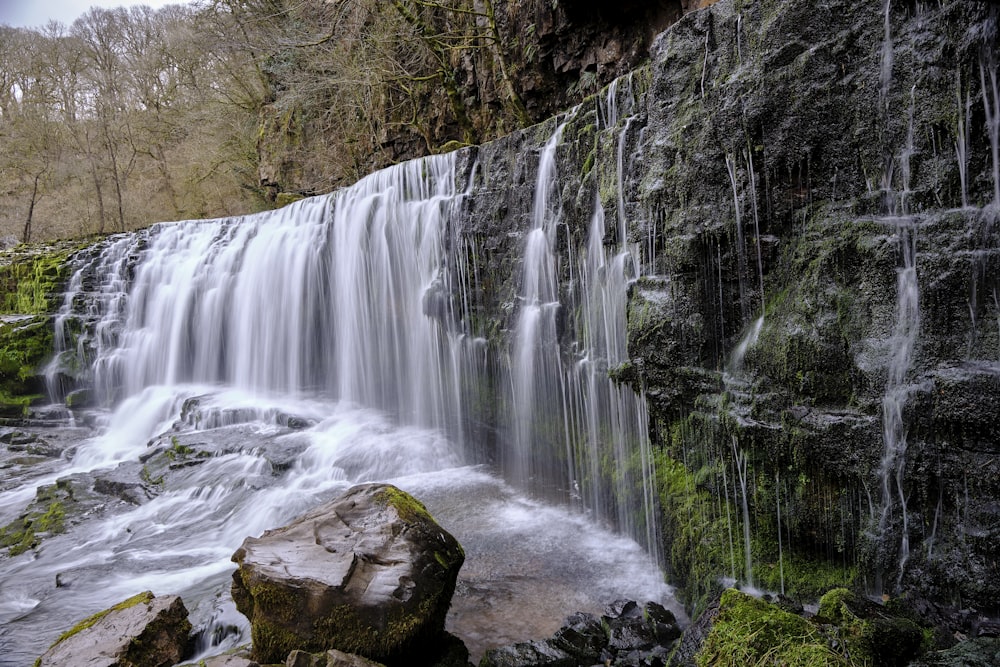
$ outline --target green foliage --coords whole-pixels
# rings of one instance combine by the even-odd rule
[[[171,461],[183,460],[189,456],[195,453],[195,449],[180,443],[176,436],[171,436],[171,446],[165,453],[168,459]]]
[[[147,465],[144,465],[140,473],[140,479],[146,484],[154,486],[162,486],[164,483],[164,477],[162,474],[154,478]]]

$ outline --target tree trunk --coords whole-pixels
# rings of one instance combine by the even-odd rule
[[[38,197],[39,181],[44,171],[35,175],[29,208],[22,235],[22,243],[30,243],[32,230],[33,213]]]

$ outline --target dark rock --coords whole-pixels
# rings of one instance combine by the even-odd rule
[[[599,619],[590,614],[582,613],[577,613],[568,617],[564,626],[557,631],[549,643],[573,656],[581,664],[590,664],[596,662],[600,653],[608,643],[607,632]]]
[[[37,667],[117,667],[123,665],[150,667],[169,667],[179,662],[187,650],[191,628],[183,602],[178,596],[155,597],[149,592],[144,592],[90,617],[65,634],[38,659]]]
[[[834,589],[821,598],[818,616],[821,620],[832,622],[841,628],[845,643],[853,653],[859,656],[866,656],[876,664],[902,667],[920,655],[923,650],[924,635],[921,627],[909,618],[905,609],[901,613],[843,589]]]
[[[994,667],[1000,664],[1000,639],[992,638],[979,638],[963,641],[948,649],[929,653],[917,661],[910,663],[912,667]]]
[[[316,653],[334,648],[390,664],[427,664],[433,660],[442,639],[444,622],[464,555],[459,544],[430,517],[423,505],[395,487],[380,483],[354,487],[338,498],[311,511],[285,527],[265,532],[260,538],[247,538],[232,558],[240,567],[233,576],[233,597],[238,609],[251,620],[254,658],[264,663],[282,660],[293,648]]]
[[[93,488],[96,493],[112,496],[134,505],[140,505],[149,500],[151,495],[141,483],[135,482],[127,482],[111,479],[107,479],[102,477],[95,480]]]
[[[530,641],[488,650],[480,662],[478,667],[576,667],[579,663],[574,656],[546,641]]]
[[[65,400],[65,404],[67,408],[76,409],[94,407],[98,403],[96,393],[93,389],[87,388],[82,388],[71,391],[67,394]]]
[[[527,667],[534,665],[580,665],[603,664],[626,665],[664,665],[673,643],[681,634],[672,613],[657,603],[651,602],[644,608],[629,600],[619,600],[609,604],[600,620],[587,613],[576,613],[567,618],[566,623],[550,639],[520,643],[491,650],[485,655],[481,666]]]
[[[674,652],[671,664],[677,667],[694,667],[697,656],[720,611],[720,601],[717,596],[708,604],[703,612],[683,631],[678,644]]]
[[[656,641],[661,645],[667,645],[677,639],[681,636],[681,631],[674,614],[669,610],[657,603],[653,602],[647,602],[645,608],[645,614],[647,623],[651,625]]]

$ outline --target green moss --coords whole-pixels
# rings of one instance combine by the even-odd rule
[[[36,547],[41,539],[37,533],[55,534],[65,532],[65,511],[63,503],[58,500],[51,500],[44,511],[29,512],[8,524],[0,529],[0,547],[9,547],[9,555],[13,557]],[[44,503],[48,499],[40,491],[38,500]]]
[[[49,317],[34,317],[30,319],[0,324],[0,402],[14,406],[25,407],[39,394],[40,382],[34,380],[43,364],[51,353],[53,345],[53,328]]]
[[[470,145],[457,140],[450,140],[437,148],[434,152],[440,154],[451,152]]]
[[[275,202],[275,207],[278,208],[286,206],[299,200],[304,199],[304,195],[298,193],[284,192],[280,192],[276,195]]]
[[[831,650],[827,638],[805,618],[783,611],[778,607],[730,588],[723,593],[718,616],[701,649],[695,658],[698,667],[751,667],[757,665],[780,665],[790,667],[844,666],[853,664],[844,657]]]
[[[62,247],[51,251],[47,248],[27,247],[21,246],[27,250],[9,253],[10,263],[0,264],[0,313],[29,314],[40,314],[52,312],[57,305],[53,297],[67,276],[67,267],[66,260],[75,248]]]
[[[657,452],[655,467],[661,508],[664,544],[669,546],[669,563],[673,574],[680,584],[681,598],[696,611],[705,599],[720,589],[720,579],[731,574],[743,560],[742,542],[731,528],[726,515],[725,505],[728,501],[715,499],[701,484],[700,479],[709,474],[710,470],[702,468],[695,472],[689,471],[683,463],[672,458],[663,450]],[[728,515],[734,519],[737,513],[733,509]],[[681,426],[675,424],[672,428],[678,433]]]
[[[848,589],[838,588],[830,591],[821,598],[817,616],[820,620],[835,624],[839,627],[840,639],[857,664],[885,666],[905,665],[934,643],[931,634],[912,620],[896,613],[888,605],[884,607],[856,595]]]
[[[846,588],[837,588],[830,590],[821,597],[819,602],[818,615],[838,625],[845,623],[844,614],[844,604],[845,600],[853,600],[854,594]]]
[[[414,522],[427,521],[434,522],[433,518],[422,503],[409,494],[393,486],[387,485],[375,494],[374,501],[382,507],[391,506],[396,509],[401,519],[407,522]]]
[[[59,533],[65,530],[64,524],[65,512],[62,503],[57,501],[52,503],[46,512],[37,519],[36,524],[40,530],[47,532],[54,532]]]
[[[67,639],[95,625],[110,613],[130,608],[140,604],[148,604],[154,597],[153,593],[149,591],[145,591],[129,598],[105,610],[99,612],[85,619],[61,635],[52,645],[52,647]]]
[[[807,558],[793,553],[784,553],[781,564],[774,558],[754,564],[754,583],[765,590],[777,591],[781,589],[783,583],[785,592],[788,596],[802,600],[814,600],[824,592],[836,587],[853,585],[857,575],[857,566],[846,566],[825,561]]]

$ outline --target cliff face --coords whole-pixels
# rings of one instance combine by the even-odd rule
[[[401,76],[388,65],[374,75],[379,83],[369,84],[371,102],[357,112],[359,116],[380,114],[342,133],[340,126],[329,123],[328,115],[354,115],[336,96],[325,103],[329,108],[306,108],[278,73],[274,81],[275,101],[262,112],[258,145],[261,183],[272,193],[317,193],[347,183],[370,171],[396,162],[496,138],[515,129],[545,119],[577,103],[647,61],[653,38],[687,12],[716,0],[663,0],[609,4],[584,0],[477,1],[453,4],[456,10],[413,2],[396,3],[406,12],[413,11],[413,25],[402,22],[399,30],[411,30],[410,41],[402,37],[389,60],[412,69]],[[359,58],[388,57],[370,45],[371,17],[351,16],[358,26],[343,37],[344,49],[356,51]],[[389,20],[400,20],[400,14],[384,2]],[[349,143],[330,157],[330,143]],[[347,74],[327,71],[315,75],[336,78]]]
[[[696,600],[721,577],[807,595],[835,584],[854,583],[874,593],[918,595],[993,610],[997,600],[998,454],[995,414],[1000,398],[998,307],[996,9],[984,2],[946,2],[939,5],[785,1],[724,2],[686,16],[654,42],[652,64],[569,113],[557,152],[561,214],[558,235],[561,291],[573,303],[573,259],[582,253],[597,200],[609,221],[623,221],[644,267],[628,293],[628,363],[609,372],[646,394],[656,452],[666,559],[689,600]],[[514,326],[523,245],[531,213],[537,151],[559,121],[551,121],[466,153],[478,162],[478,179],[467,202],[460,242],[478,249],[466,270],[482,276],[476,333],[500,337]],[[580,299],[559,315],[563,341],[580,332]],[[619,110],[610,128],[606,120],[613,105]]]

